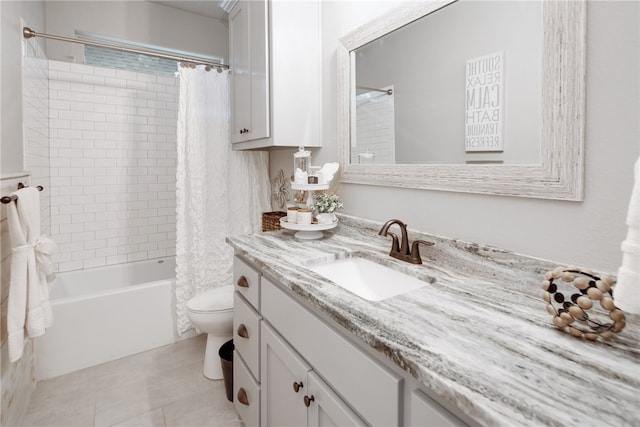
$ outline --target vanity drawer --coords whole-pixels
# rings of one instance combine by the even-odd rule
[[[400,403],[402,379],[356,346],[340,333],[293,299],[284,291],[263,277],[262,282],[262,313],[264,321],[271,324],[289,343],[331,386],[358,413],[372,426],[398,426],[400,422]]]
[[[260,379],[259,371],[260,365],[259,359],[260,341],[260,317],[243,298],[238,292],[234,292],[234,307],[233,336],[235,351],[240,355],[247,365],[250,371],[256,379]]]
[[[233,266],[233,281],[235,290],[239,292],[256,310],[260,310],[260,273],[257,271],[239,257],[235,255]]]
[[[241,418],[245,427],[258,427],[260,418],[260,388],[257,382],[252,377],[243,361],[240,358],[234,359],[233,384],[233,402],[235,410]]]

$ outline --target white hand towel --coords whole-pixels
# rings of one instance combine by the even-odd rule
[[[19,360],[23,354],[25,328],[29,337],[41,336],[52,323],[52,314],[49,302],[49,291],[46,277],[52,274],[52,264],[48,256],[56,249],[55,243],[49,239],[40,235],[40,203],[38,190],[34,187],[27,187],[12,193],[19,197],[17,202],[7,204],[7,217],[12,248],[10,287],[7,318],[9,359],[13,362]]]
[[[617,283],[614,288],[614,293],[615,303],[617,307],[629,313],[640,313],[640,157],[635,164],[635,178],[626,222],[628,226],[628,231],[626,239],[622,242],[621,247],[623,254],[622,264],[618,270]]]

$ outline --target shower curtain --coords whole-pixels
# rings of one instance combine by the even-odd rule
[[[270,185],[268,175],[268,155],[264,152],[242,152],[232,151],[229,132],[230,112],[230,79],[229,72],[206,71],[201,65],[195,68],[180,67],[180,85],[177,133],[178,138],[176,207],[177,211],[176,260],[176,306],[177,330],[180,335],[192,327],[186,316],[186,305],[190,298],[207,289],[232,284],[233,249],[225,242],[226,236],[260,231],[261,213],[270,209]]]

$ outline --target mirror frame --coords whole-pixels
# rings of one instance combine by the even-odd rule
[[[341,182],[359,184],[537,198],[577,201],[583,201],[584,161],[586,38],[586,5],[584,0],[543,0],[542,119],[541,164],[526,165],[466,164],[416,164],[366,165],[350,164],[351,112],[351,99],[355,77],[351,65],[352,51],[401,27],[458,0],[442,0],[442,1],[410,2],[362,26],[340,39],[337,55],[338,65],[338,137],[339,157],[342,167]]]

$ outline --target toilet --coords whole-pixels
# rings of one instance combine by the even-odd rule
[[[234,285],[228,285],[223,287],[211,288],[197,295],[188,301],[186,314],[192,325],[199,330],[208,334],[204,359],[203,373],[207,378],[216,380],[223,378],[221,365],[218,354],[219,347],[232,338],[233,332],[233,299]]]

